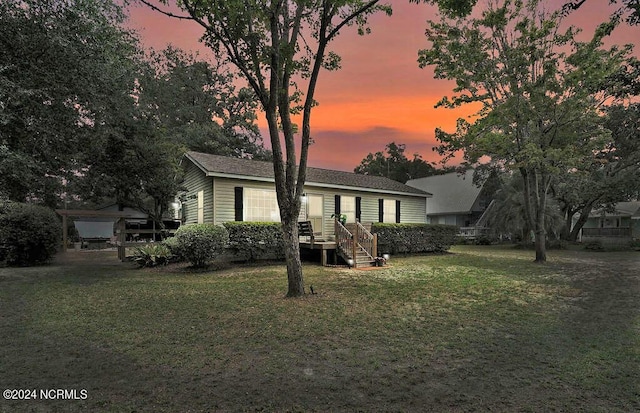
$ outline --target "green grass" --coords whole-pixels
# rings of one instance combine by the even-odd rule
[[[560,411],[626,412],[640,410],[640,276],[637,270],[640,257],[637,252],[596,254],[579,251],[553,251],[546,265],[533,264],[530,251],[515,251],[504,247],[455,247],[450,254],[403,258],[393,257],[388,268],[366,271],[305,266],[305,279],[319,294],[287,300],[285,266],[241,266],[197,274],[174,266],[159,270],[139,270],[110,261],[105,265],[79,262],[38,268],[0,269],[0,382],[4,388],[47,389],[52,388],[87,389],[87,400],[29,401],[0,401],[0,411],[110,411],[114,412],[231,411]]]

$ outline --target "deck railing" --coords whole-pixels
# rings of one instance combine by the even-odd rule
[[[479,227],[476,226],[472,227],[460,227],[460,231],[459,235],[464,238],[476,238],[481,236],[486,235],[490,232],[490,228],[486,227]]]
[[[582,236],[585,237],[632,237],[632,229],[629,227],[618,227],[616,228],[582,228]]]

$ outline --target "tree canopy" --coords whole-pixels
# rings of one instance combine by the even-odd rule
[[[455,80],[454,96],[443,98],[437,105],[452,108],[471,103],[479,103],[481,107],[472,122],[459,118],[455,133],[437,130],[437,138],[441,141],[440,153],[447,156],[463,150],[466,161],[473,164],[486,160],[500,168],[519,171],[523,179],[523,196],[528,226],[536,232],[536,261],[546,261],[545,239],[546,235],[545,213],[550,189],[555,177],[574,169],[580,169],[591,163],[594,151],[602,147],[610,133],[603,124],[602,111],[606,103],[621,96],[622,85],[611,81],[626,68],[632,46],[603,48],[603,39],[615,26],[609,22],[599,26],[590,42],[576,41],[576,30],[573,26],[561,31],[562,12],[547,12],[538,0],[520,1],[503,0],[499,5],[492,2],[480,17],[430,22],[426,34],[433,47],[419,51],[419,66],[435,65],[435,78]]]
[[[170,46],[162,51],[151,51],[147,58],[149,69],[138,81],[138,105],[143,117],[155,121],[171,140],[191,150],[227,156],[269,159],[271,154],[262,147],[262,139],[256,121],[257,101],[252,89],[237,87],[237,76],[221,63],[213,64],[194,55]]]
[[[636,25],[640,24],[640,0],[609,0],[609,4],[619,5],[619,6],[611,17],[615,20],[618,20],[624,18],[626,22],[632,25]],[[562,8],[565,13],[581,8],[588,0],[574,0],[572,1],[567,1]],[[596,1],[591,1],[591,6],[597,3]]]
[[[392,142],[385,146],[386,153],[379,151],[374,154],[370,152],[354,170],[355,173],[367,175],[383,176],[399,182],[405,183],[409,180],[433,175],[437,173],[436,169],[433,164],[424,161],[418,153],[414,154],[412,159],[408,159],[405,154],[406,145]]]
[[[54,206],[59,200],[65,182],[73,178],[75,173],[82,168],[85,150],[94,138],[93,130],[107,126],[108,118],[126,102],[131,100],[134,67],[140,56],[131,33],[121,27],[124,17],[119,7],[110,1],[77,1],[55,2],[40,0],[21,0],[0,3],[0,85],[0,153],[0,187],[6,197],[18,201],[35,200]]]
[[[63,202],[74,204],[98,204],[107,200],[142,209],[159,221],[180,187],[178,162],[185,150],[189,149],[231,156],[269,159],[270,153],[264,150],[256,122],[256,99],[252,91],[235,87],[233,74],[224,68],[173,48],[158,52],[144,53],[135,34],[124,28],[126,14],[121,5],[113,1],[75,0],[56,2],[41,0],[21,0],[0,3],[0,153],[0,197],[60,207]]]

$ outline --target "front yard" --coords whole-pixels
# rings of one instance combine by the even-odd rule
[[[52,389],[78,390],[73,400],[41,400],[0,400],[0,412],[44,411],[157,412],[246,411],[425,411],[448,412],[487,411],[559,411],[626,412],[640,410],[640,256],[639,252],[593,253],[582,251],[552,251],[546,266],[532,263],[532,253],[495,247],[454,247],[451,254],[392,259],[388,268],[365,271],[305,266],[306,286],[312,285],[317,294],[300,299],[285,299],[286,279],[284,266],[244,266],[200,273],[170,267],[160,270],[139,270],[112,258],[80,260],[35,268],[0,268],[0,385],[5,389]]]

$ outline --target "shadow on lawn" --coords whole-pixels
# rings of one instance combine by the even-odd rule
[[[624,412],[640,410],[640,366],[638,320],[640,309],[640,280],[637,271],[639,256],[621,254],[612,266],[605,255],[588,259],[582,254],[578,260],[560,261],[549,265],[550,269],[568,276],[570,286],[578,292],[574,297],[558,297],[557,310],[549,311],[534,306],[515,324],[497,317],[493,323],[457,327],[447,343],[412,343],[413,352],[397,353],[394,340],[419,337],[410,331],[438,327],[416,323],[396,327],[397,337],[382,337],[374,331],[367,332],[364,340],[351,338],[344,331],[321,340],[316,338],[281,344],[281,348],[233,347],[230,362],[213,361],[194,370],[179,367],[191,364],[186,360],[158,360],[142,365],[132,358],[98,341],[84,341],[59,331],[56,336],[22,327],[29,322],[27,304],[19,299],[0,302],[0,377],[5,388],[42,389],[88,389],[87,400],[31,401],[0,401],[0,411],[119,411],[154,412],[193,411],[415,411],[456,412],[479,411],[563,411]],[[19,284],[7,283],[6,296],[20,295]]]
[[[615,255],[602,254],[592,259],[582,253],[547,266],[569,277],[571,290],[580,292],[576,297],[564,297],[559,311],[554,318],[542,316],[516,329],[497,326],[494,330],[472,331],[465,351],[458,344],[454,353],[444,349],[437,358],[456,367],[437,377],[433,375],[430,380],[438,379],[442,388],[442,395],[433,399],[437,411],[448,406],[454,411],[490,410],[495,411],[568,411],[617,412],[640,411],[640,354],[638,350],[640,343],[640,275],[637,270],[640,259],[639,254],[627,253]]]

